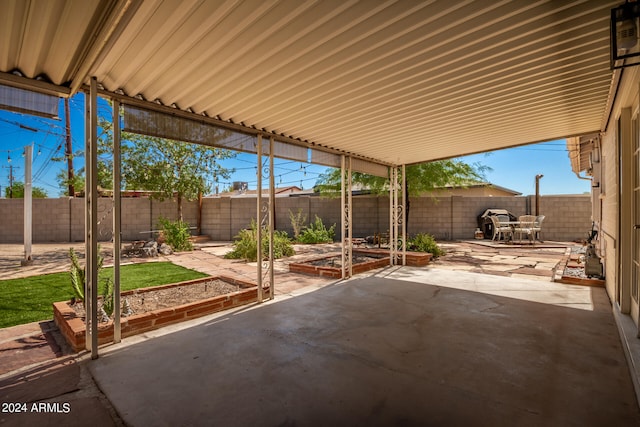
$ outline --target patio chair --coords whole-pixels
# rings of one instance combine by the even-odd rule
[[[493,232],[492,241],[496,240],[496,236],[500,240],[500,238],[505,239],[507,234],[513,238],[513,231],[511,227],[507,224],[501,224],[499,216],[489,216],[493,224]],[[506,216],[506,217],[508,221],[508,216]]]
[[[537,240],[541,242],[542,243],[543,242],[540,237],[542,226],[543,220],[545,219],[545,215],[538,215],[535,220],[533,225],[534,241]]]
[[[536,217],[532,215],[524,215],[519,217],[519,223],[514,229],[514,233],[517,233],[519,236],[519,242],[522,242],[522,238],[523,234],[526,234],[528,239],[533,243],[534,229],[534,225]]]

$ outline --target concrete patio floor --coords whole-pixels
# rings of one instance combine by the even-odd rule
[[[422,425],[640,426],[640,413],[610,305],[604,289],[549,282],[549,277],[506,270],[491,274],[460,271],[455,264],[436,263],[426,268],[388,268],[360,275],[346,282],[315,281],[310,277],[291,275],[290,288],[278,282],[276,297],[273,301],[229,311],[125,339],[121,344],[103,347],[98,360],[90,361],[87,356],[57,358],[54,362],[0,377],[0,401],[69,403],[71,413],[0,414],[0,425],[85,425],[88,418],[93,425],[224,425]],[[220,269],[212,261],[218,249],[212,248],[173,257],[177,264],[199,264],[199,269]],[[502,255],[473,247],[472,256],[489,264],[502,262]],[[256,268],[238,263],[232,267],[237,275],[251,274]],[[545,254],[537,253],[534,267],[552,263]],[[454,253],[466,253],[468,246],[463,241]],[[511,262],[528,262],[525,255],[519,255]],[[276,265],[283,279],[289,275]],[[311,251],[301,257],[318,256]]]
[[[602,289],[428,268],[403,268],[381,270],[372,275],[286,296],[253,308],[215,315],[194,324],[163,329],[104,349],[100,359],[86,363],[94,378],[127,426],[211,425],[238,426],[348,425],[353,426],[423,425],[528,426],[639,426],[640,414],[607,297]]]

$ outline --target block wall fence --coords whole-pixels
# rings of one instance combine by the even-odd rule
[[[408,234],[426,232],[441,240],[472,239],[477,225],[477,216],[489,208],[505,208],[517,216],[535,212],[535,196],[505,197],[471,197],[455,196],[434,198],[428,197],[410,198]],[[33,200],[33,243],[84,241],[84,198],[48,198]],[[543,239],[561,241],[584,239],[591,228],[591,195],[540,196],[539,206],[540,214],[546,215],[543,227]],[[202,233],[217,241],[231,241],[238,231],[247,227],[255,216],[256,198],[203,198],[202,213]],[[122,238],[126,241],[147,239],[151,231],[158,229],[158,218],[177,219],[178,211],[175,201],[159,201],[146,198],[123,198],[122,203]],[[336,223],[336,237],[340,238],[340,199],[304,196],[298,197],[275,198],[276,228],[293,235],[289,212],[302,211],[308,222],[319,216],[327,227]],[[357,196],[353,198],[353,237],[365,237],[378,232],[387,232],[389,228],[389,201],[387,197]],[[23,243],[23,199],[0,199],[0,243]],[[107,197],[98,202],[99,241],[109,241],[112,237],[113,201]],[[198,202],[184,202],[183,207],[183,220],[196,227],[198,215]]]

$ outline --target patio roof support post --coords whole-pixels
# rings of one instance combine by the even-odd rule
[[[395,205],[394,201],[395,191],[395,184],[397,180],[397,169],[394,167],[389,167],[389,244],[389,260],[390,266],[395,265],[395,258],[394,247],[392,243],[392,236],[394,225],[394,219]]]
[[[121,294],[120,271],[121,253],[121,139],[120,116],[120,104],[118,100],[113,100],[113,193],[114,203],[113,226],[113,250],[114,264],[113,273],[114,323],[114,343],[119,343],[121,340]]]
[[[392,167],[390,170],[390,228],[389,235],[390,257],[390,265],[406,265],[406,225],[404,219],[404,207],[405,199],[403,182],[406,170],[404,165],[401,167]]]
[[[402,166],[402,172],[401,189],[400,189],[402,196],[401,213],[402,233],[401,237],[402,245],[402,266],[406,265],[406,244],[407,240],[406,217],[406,211],[405,206],[408,206],[408,194],[406,191],[406,166],[404,163]]]
[[[90,351],[92,360],[98,358],[98,320],[97,311],[98,289],[98,277],[97,273],[98,267],[97,202],[97,83],[96,78],[92,77],[90,83],[89,97],[86,103],[87,111],[87,125],[85,155],[85,204],[86,212],[85,235],[86,262],[85,291],[86,315],[86,349]]]
[[[85,184],[86,184],[84,197],[85,209],[85,272],[84,295],[85,299],[84,303],[86,312],[85,323],[85,349],[91,351],[91,336],[90,332],[91,306],[90,302],[91,290],[91,270],[89,267],[89,254],[91,230],[91,209],[89,195],[90,190],[89,185],[91,181],[90,153],[91,117],[89,94],[85,93]]]
[[[351,157],[343,155],[341,157],[341,230],[342,242],[341,247],[342,257],[342,278],[345,279],[352,276],[352,226],[351,222],[352,218],[352,186]]]
[[[269,299],[274,299],[275,285],[275,281],[273,264],[274,260],[274,243],[275,215],[275,193],[274,170],[274,137],[271,135],[269,145],[269,267],[269,288],[270,290]]]
[[[256,223],[257,257],[257,300],[259,303],[263,302],[262,281],[262,262],[263,258],[262,247],[262,170],[262,135],[258,133],[257,138],[256,156],[257,154],[257,171],[256,169],[257,187]]]
[[[25,163],[25,177],[23,194],[24,216],[23,233],[24,231],[24,258],[21,262],[21,265],[30,265],[32,262],[32,212],[33,208],[32,197],[32,173],[33,143],[29,145],[24,146]]]

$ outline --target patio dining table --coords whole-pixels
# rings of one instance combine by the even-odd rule
[[[504,224],[510,226],[512,230],[511,239],[507,240],[505,240],[505,243],[513,243],[514,239],[513,233],[514,233],[516,228],[521,225],[521,221],[517,220],[519,221],[508,221],[502,222],[501,220],[500,224]],[[535,243],[535,239],[530,239],[530,244],[534,244]],[[531,221],[524,221],[528,223]]]

